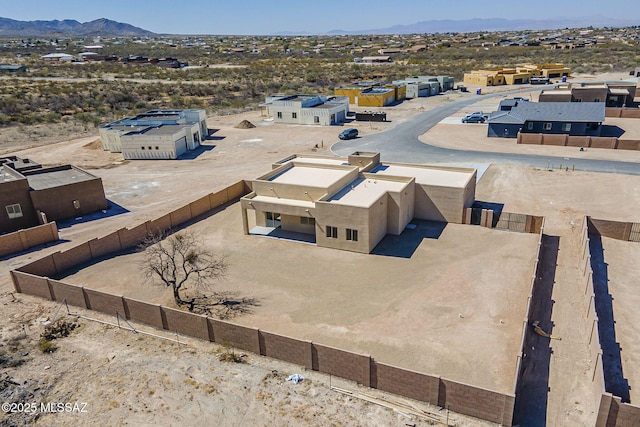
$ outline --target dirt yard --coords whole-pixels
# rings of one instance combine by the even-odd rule
[[[179,162],[161,161],[124,162],[119,155],[106,153],[97,147],[97,132],[76,139],[18,151],[2,137],[2,153],[28,157],[43,164],[74,163],[101,177],[110,201],[120,206],[124,213],[94,221],[62,224],[60,243],[0,260],[0,329],[3,393],[16,393],[25,401],[88,402],[88,414],[43,414],[37,425],[76,425],[98,419],[111,424],[190,424],[243,425],[428,425],[425,421],[328,391],[329,377],[265,358],[248,355],[246,364],[228,364],[217,361],[217,345],[184,339],[189,344],[180,346],[165,340],[134,334],[86,320],[70,337],[59,340],[57,352],[43,355],[36,346],[44,318],[51,318],[58,306],[37,298],[13,293],[8,271],[48,253],[75,245],[91,238],[156,217],[240,179],[252,179],[270,168],[271,163],[293,153],[326,153],[342,128],[276,125],[261,119],[258,112],[210,118],[208,126],[217,130],[197,157]],[[579,271],[580,224],[585,214],[604,219],[638,222],[637,213],[640,206],[640,176],[538,170],[512,166],[491,165],[479,183],[475,199],[504,203],[504,210],[546,216],[546,234],[560,238],[553,296],[553,333],[563,338],[552,343],[546,420],[548,425],[579,426],[592,424],[594,410],[589,375],[593,364],[587,349],[589,331],[583,321],[582,277]],[[362,317],[345,330],[338,329],[330,316],[318,309],[288,308],[290,314],[269,317],[282,307],[277,301],[281,293],[299,303],[303,296],[291,288],[254,288],[264,302],[252,315],[235,319],[240,322],[269,321],[275,327],[316,322],[318,333],[344,343],[372,323]],[[380,131],[447,99],[436,97],[406,102],[389,110],[390,123],[358,125],[361,133]],[[420,289],[411,279],[404,283],[406,294],[394,296],[396,319],[428,316],[408,304]],[[479,136],[474,125],[450,125],[448,142],[469,143]],[[237,240],[266,249],[283,246],[282,257],[290,257],[289,243],[248,236]],[[268,277],[275,284],[272,267],[280,262],[277,252],[266,260],[252,260],[264,267],[251,272],[256,277]],[[456,251],[446,253],[460,261],[461,272],[442,272],[461,282],[474,273],[470,264]],[[329,260],[342,252],[296,244],[296,249]],[[34,418],[0,414],[0,425],[26,424]],[[636,360],[625,362],[625,376],[637,384]],[[469,321],[463,308],[444,305],[460,323]],[[283,380],[290,373],[300,373],[310,380],[295,386]],[[482,422],[453,415],[455,425],[488,425]],[[475,266],[484,274],[499,275],[501,266]],[[349,309],[334,290],[330,296],[344,315]],[[316,282],[306,284],[317,302],[322,296]],[[252,129],[235,129],[244,118],[258,126]],[[632,152],[606,153],[633,162]],[[453,226],[446,226],[444,236],[460,239]],[[235,228],[212,232],[211,237],[236,233]],[[640,323],[633,310],[628,310],[628,324]],[[384,264],[413,261],[376,257]],[[440,124],[424,137],[436,141]],[[419,322],[408,322],[411,333],[418,334]],[[563,147],[526,147],[545,150],[545,155]],[[624,357],[632,352],[632,344],[622,344]],[[114,320],[93,312],[84,314],[110,321]],[[385,354],[402,359],[392,347]],[[344,382],[340,387],[355,389],[355,385]],[[237,267],[245,261],[238,253]],[[612,262],[612,277],[619,277]],[[427,300],[428,286],[420,297]],[[220,284],[231,286],[233,278]],[[384,282],[378,283],[384,296]],[[380,396],[375,390],[365,391]]]

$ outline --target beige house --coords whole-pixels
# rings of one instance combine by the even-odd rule
[[[100,127],[99,131],[101,138],[103,150],[113,152],[121,152],[125,160],[146,159],[176,159],[181,155],[200,146],[200,142],[208,135],[205,110],[150,110],[145,113],[132,117],[125,118]]]
[[[345,158],[314,156],[292,156],[274,164],[272,171],[252,181],[252,192],[241,199],[244,234],[267,234],[275,229],[309,235],[310,239],[320,246],[365,253],[370,253],[386,234],[400,235],[412,219],[462,223],[464,209],[472,205],[475,197],[476,169],[392,163],[380,163],[380,153],[357,152]],[[256,227],[249,228],[249,211],[253,211]]]
[[[308,125],[337,125],[344,122],[349,111],[349,98],[344,96],[304,95],[274,95],[266,97],[265,103],[260,104],[262,116],[272,117],[275,123],[282,123]]]

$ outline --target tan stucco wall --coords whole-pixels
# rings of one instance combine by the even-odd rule
[[[464,188],[443,187],[423,185],[416,184],[415,210],[414,217],[419,219],[457,223],[461,223],[464,200]]]
[[[284,230],[315,235],[315,225],[303,224],[301,222],[301,216],[286,215],[282,215],[281,218],[282,223],[281,228]]]
[[[326,202],[318,202],[316,205],[316,244],[320,246],[365,253],[369,253],[369,208],[365,207],[357,207]],[[358,230],[358,242],[346,241],[346,228]],[[326,238],[326,226],[338,227],[338,238]],[[386,226],[386,206],[385,204],[384,221]]]

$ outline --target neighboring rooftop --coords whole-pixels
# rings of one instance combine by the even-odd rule
[[[41,190],[49,188],[63,186],[68,184],[97,179],[95,176],[72,165],[65,165],[48,168],[37,169],[23,172],[23,174],[27,179],[30,187],[34,190]]]
[[[520,103],[511,110],[500,114],[492,114],[488,121],[495,123],[519,123],[523,124],[528,121],[570,122],[602,123],[605,119],[605,103],[601,102],[526,102]]]

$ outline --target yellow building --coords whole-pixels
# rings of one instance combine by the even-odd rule
[[[342,96],[349,97],[349,103],[365,107],[383,107],[406,98],[406,85],[402,84],[391,84],[383,85],[378,82],[358,82],[348,86],[339,86],[333,89],[336,96]]]
[[[503,68],[479,70],[475,70],[464,74],[464,82],[466,83],[484,86],[523,84],[529,83],[531,77],[536,76],[551,78],[566,76],[570,75],[570,68],[566,67],[562,64],[554,64],[546,63],[544,64],[527,64],[513,68]]]

